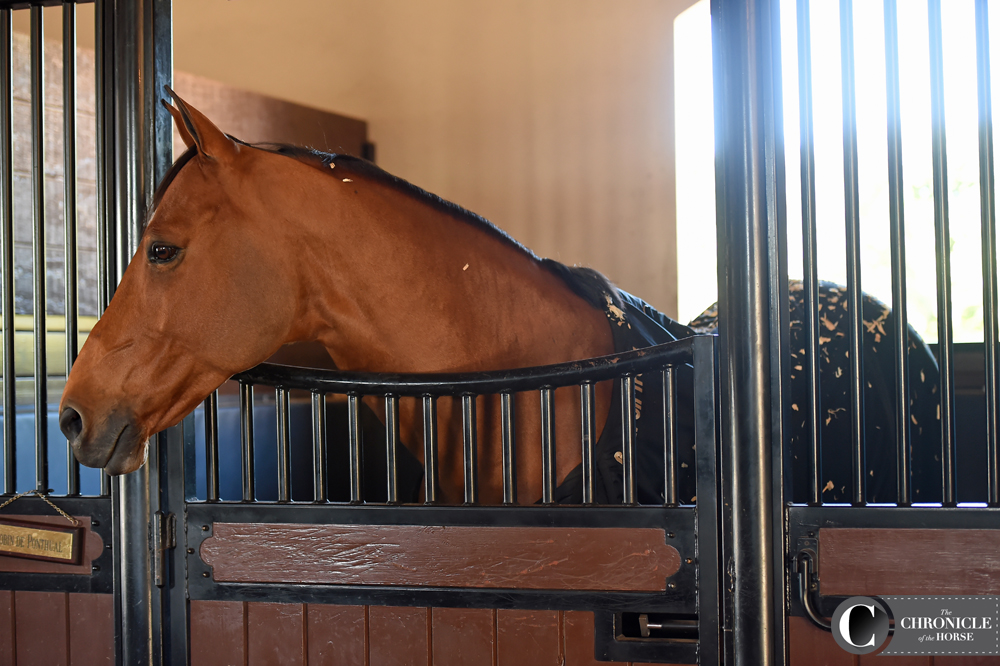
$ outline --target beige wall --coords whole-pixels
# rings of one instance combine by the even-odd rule
[[[672,58],[673,19],[694,0],[294,0],[174,0],[175,68],[246,89],[366,120],[381,167],[485,216],[543,256],[593,266],[670,315],[676,313],[676,276]]]

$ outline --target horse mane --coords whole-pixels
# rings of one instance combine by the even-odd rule
[[[231,139],[243,145],[292,158],[331,174],[330,164],[390,186],[401,192],[424,202],[439,211],[481,229],[506,244],[526,254],[552,273],[561,278],[575,294],[597,309],[606,310],[609,301],[618,307],[623,307],[619,291],[607,277],[592,268],[577,266],[571,267],[552,259],[540,257],[487,219],[452,202],[448,201],[382,169],[370,161],[350,155],[323,152],[315,149],[282,143],[266,143],[250,144],[230,136]],[[162,179],[155,192],[152,203],[144,219],[143,230],[167,189],[182,168],[197,154],[195,147],[191,147],[176,160]]]

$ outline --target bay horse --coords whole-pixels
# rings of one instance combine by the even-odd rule
[[[614,352],[607,314],[574,282],[573,269],[539,258],[485,220],[402,181],[358,158],[325,156],[302,149],[254,147],[231,138],[169,89],[176,106],[166,104],[187,147],[158,188],[138,247],[109,306],[83,346],[69,376],[60,405],[60,425],[80,463],[117,475],[133,471],[144,464],[149,436],[176,424],[232,375],[263,362],[285,344],[318,341],[341,370],[409,373],[482,371],[533,366],[600,356]],[[529,502],[541,497],[540,412],[538,397],[517,395],[518,497]],[[479,399],[480,501],[493,504],[502,498],[499,399]],[[462,439],[459,401],[440,400],[440,498],[446,502],[462,502]],[[581,463],[578,389],[556,390],[557,479]],[[400,401],[400,438],[421,461],[422,415],[415,400]],[[597,386],[595,409],[600,433],[612,403],[610,381]]]
[[[176,424],[233,375],[265,361],[288,343],[319,342],[339,369],[349,371],[417,373],[503,370],[585,359],[630,349],[637,344],[625,335],[648,330],[647,345],[715,329],[714,312],[684,327],[616,288],[599,273],[540,258],[482,218],[391,175],[361,159],[286,146],[253,146],[232,138],[169,89],[176,106],[167,104],[187,148],[158,187],[137,249],[110,304],[85,343],[67,381],[60,406],[60,426],[81,463],[120,475],[143,465],[150,435]],[[839,287],[826,283],[820,286],[823,424],[825,501],[846,501],[850,491],[849,387],[846,372],[846,296]],[[895,428],[888,328],[893,324],[890,309],[866,294],[863,303],[865,363],[865,417],[871,501],[895,500]],[[936,406],[937,365],[928,348],[910,329],[911,400],[914,485],[920,501],[933,501],[940,490]],[[802,368],[804,303],[801,284],[790,288],[791,402],[788,427],[796,501],[804,501],[810,435],[797,403],[810,393]],[[571,387],[555,390],[557,502],[579,503],[580,391]],[[528,504],[541,498],[540,402],[535,394],[516,394],[517,499]],[[462,410],[458,399],[439,399],[439,499],[447,504],[463,502]],[[503,496],[499,396],[477,398],[480,502],[499,503]],[[618,431],[620,440],[597,450],[597,473],[607,484],[594,495],[599,503],[621,502],[620,417],[613,382],[601,382],[595,392],[596,433]],[[646,418],[647,432],[637,431],[638,498],[641,503],[655,503],[663,488],[662,419]],[[691,405],[681,367],[678,416],[681,498],[692,488]],[[403,399],[399,406],[401,441],[422,464],[422,413],[417,399]],[[656,414],[658,388],[649,376],[641,402]],[[370,398],[368,404],[384,421],[384,402]]]

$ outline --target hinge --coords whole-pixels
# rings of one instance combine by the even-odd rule
[[[166,550],[176,547],[176,514],[157,511],[153,514],[153,563],[154,582],[157,587],[164,587],[166,579]]]

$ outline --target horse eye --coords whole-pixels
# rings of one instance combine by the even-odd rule
[[[176,257],[179,248],[160,243],[155,243],[150,247],[149,254],[150,261],[154,263],[167,263]]]

